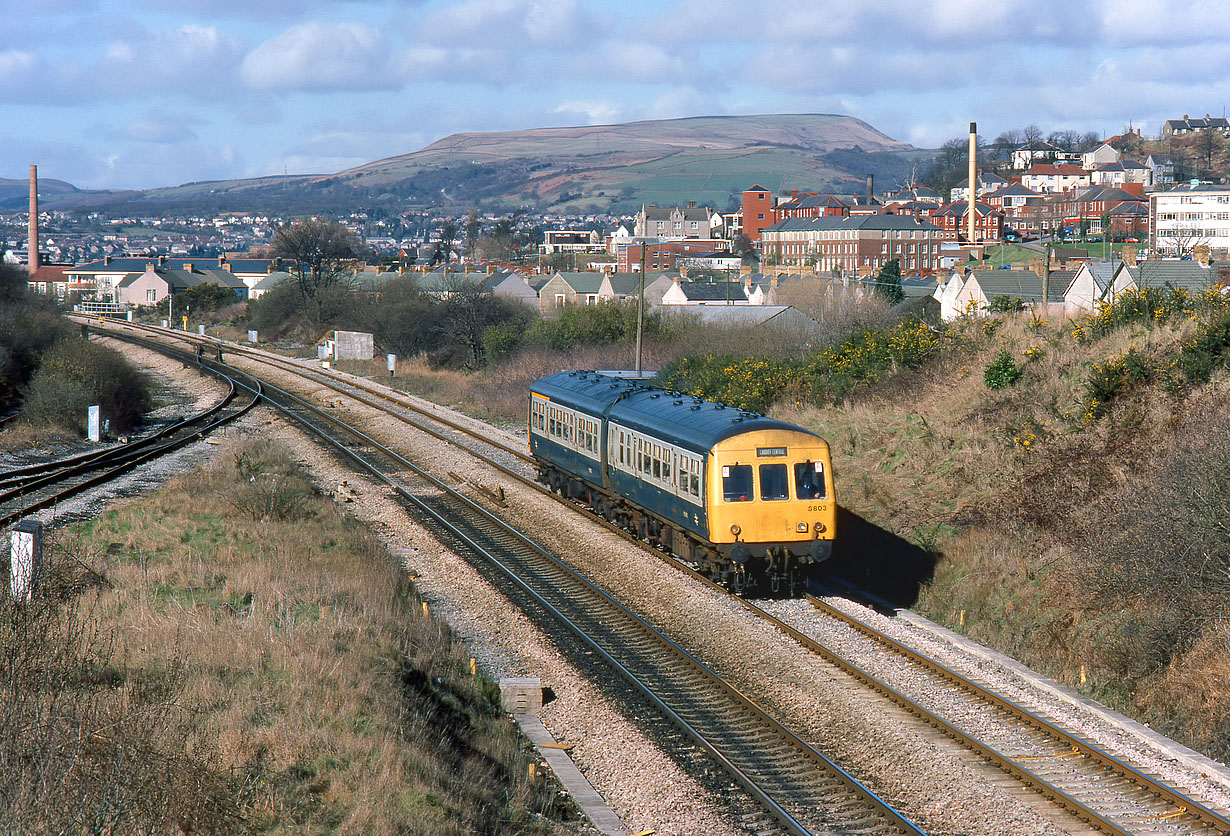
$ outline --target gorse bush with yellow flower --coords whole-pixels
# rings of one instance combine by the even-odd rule
[[[861,385],[876,381],[897,370],[915,368],[940,348],[943,333],[917,320],[902,320],[890,328],[866,328],[839,343],[803,359],[748,359],[716,354],[685,357],[665,367],[659,375],[661,385],[749,410],[764,411],[777,401],[788,399],[822,405],[838,402]]]

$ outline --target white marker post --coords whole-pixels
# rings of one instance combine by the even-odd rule
[[[91,405],[88,409],[88,437],[89,441],[97,443],[101,438],[101,422],[100,405]]]
[[[202,336],[206,335],[205,334],[205,325],[202,324],[198,326],[198,334]]]
[[[248,330],[248,342],[254,344],[258,342],[258,330]]]
[[[391,379],[394,375],[396,362],[396,355],[391,353],[387,355],[387,368]]]
[[[11,591],[15,599],[29,601],[35,589],[42,581],[43,570],[42,527],[41,523],[31,520],[22,520],[13,527],[11,535],[10,557],[11,565]]]

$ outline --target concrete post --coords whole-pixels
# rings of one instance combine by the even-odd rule
[[[88,440],[96,443],[100,441],[101,435],[101,424],[100,405],[91,405],[88,409],[87,416],[88,436]]]
[[[10,560],[11,568],[10,574],[12,595],[19,600],[28,601],[37,587],[41,584],[44,571],[42,535],[42,524],[33,520],[22,520],[13,527],[11,535]]]

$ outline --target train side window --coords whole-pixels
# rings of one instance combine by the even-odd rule
[[[696,473],[690,473],[690,493],[696,497],[700,497],[701,493],[700,486],[700,476]]]
[[[726,465],[722,467],[723,489],[723,497],[726,502],[743,502],[752,500],[752,465]]]
[[[663,450],[662,478],[666,482],[673,485],[672,472],[672,464],[673,452],[665,447]]]
[[[824,466],[822,462],[807,461],[800,463],[796,463],[794,467],[796,490],[796,496],[799,500],[825,498]]]
[[[788,470],[786,464],[762,464],[759,468],[760,492],[761,499],[767,501],[785,500],[789,498],[789,487]]]

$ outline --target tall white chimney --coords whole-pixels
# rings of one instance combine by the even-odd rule
[[[29,253],[28,262],[28,269],[30,274],[35,273],[39,268],[38,207],[37,174],[37,165],[30,165],[29,207],[28,248]]]

